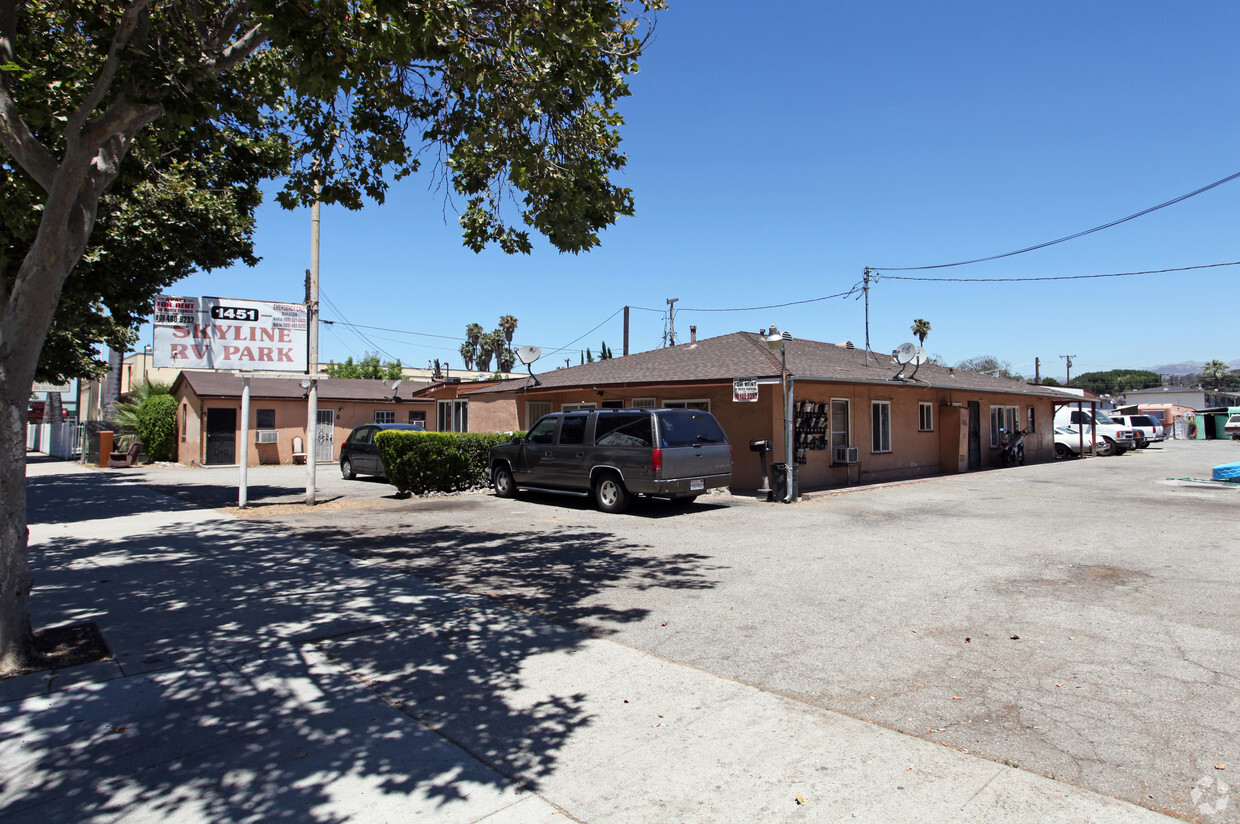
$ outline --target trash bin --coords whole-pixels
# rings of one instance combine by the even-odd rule
[[[796,500],[799,496],[799,492],[797,480],[797,468],[795,464],[790,467],[785,463],[774,463],[771,467],[772,474],[771,479],[772,493],[775,500],[787,500],[787,472],[792,471],[792,500]]]

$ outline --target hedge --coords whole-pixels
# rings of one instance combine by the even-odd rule
[[[409,493],[420,494],[432,491],[448,492],[478,487],[485,484],[485,473],[490,447],[511,440],[512,434],[476,433],[422,432],[403,430],[386,430],[376,433],[375,440],[386,476],[401,494]]]
[[[137,410],[136,417],[137,439],[142,442],[144,451],[152,461],[169,461],[173,459],[176,442],[176,417],[177,403],[170,394],[150,395]]]

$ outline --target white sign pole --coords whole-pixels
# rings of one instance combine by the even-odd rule
[[[248,498],[247,476],[248,464],[248,426],[250,406],[250,377],[244,376],[243,382],[241,409],[240,435],[241,439],[240,450],[240,468],[238,506],[242,509],[247,508]]]

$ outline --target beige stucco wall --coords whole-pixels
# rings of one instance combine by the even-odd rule
[[[305,399],[275,399],[251,398],[247,437],[249,466],[293,463],[295,440],[300,437],[304,451],[310,452],[314,437],[306,435],[307,403]],[[233,463],[240,458],[240,399],[220,398],[201,399],[183,389],[177,393],[178,409],[178,427],[184,427],[184,434],[178,436],[178,462],[186,464],[206,464],[206,418],[208,410],[218,407],[237,410],[238,424],[236,430]],[[355,426],[375,421],[377,411],[395,411],[397,423],[409,423],[409,412],[426,414],[428,429],[434,424],[434,407],[432,403],[407,401],[400,403],[360,402],[320,399],[318,410],[331,410],[334,415],[332,456],[334,460],[338,457],[341,445]],[[258,411],[267,409],[273,410],[278,440],[276,444],[256,444]]]

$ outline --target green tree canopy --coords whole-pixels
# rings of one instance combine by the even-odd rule
[[[1118,369],[1106,371],[1083,373],[1073,377],[1071,384],[1099,395],[1110,394],[1119,394],[1134,389],[1153,387],[1161,385],[1161,378],[1158,374],[1146,370]]]
[[[343,363],[329,362],[324,368],[325,373],[332,378],[400,380],[403,375],[400,359],[389,363],[383,363],[377,353],[367,353],[359,362],[354,362],[352,356],[347,357]]]
[[[599,232],[633,210],[632,193],[610,180],[623,167],[617,107],[645,43],[640,16],[664,5],[663,0],[531,0],[520,4],[479,0],[128,0],[0,0],[0,173],[35,191],[36,208],[22,216],[35,227],[17,238],[29,248],[0,269],[0,456],[0,657],[0,669],[30,661],[32,636],[28,607],[31,582],[26,557],[22,411],[66,281],[86,253],[106,193],[117,194],[130,153],[152,160],[176,146],[175,160],[215,157],[272,140],[291,160],[278,199],[285,207],[320,200],[359,209],[367,197],[381,202],[392,180],[416,173],[427,156],[444,190],[460,198],[463,242],[477,252],[493,242],[506,252],[529,252],[531,229],[562,251],[581,252],[599,244]],[[209,180],[207,188],[226,188],[233,180]]]

